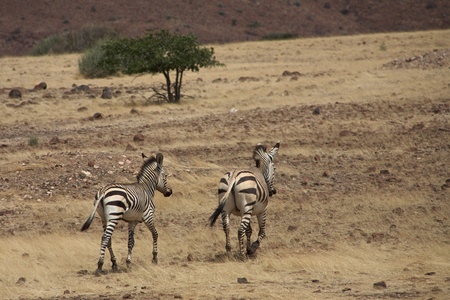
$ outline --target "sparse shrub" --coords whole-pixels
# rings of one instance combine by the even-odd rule
[[[387,49],[385,44],[384,43],[380,45],[379,49],[382,51],[386,51]]]
[[[294,33],[269,33],[271,34],[267,34],[261,37],[261,40],[282,40],[293,39],[298,38],[298,34]]]
[[[39,141],[38,142],[38,138],[35,136],[31,136],[28,141],[29,146],[37,146]]]
[[[261,25],[256,21],[254,21],[254,22],[247,25],[247,27],[254,28],[261,27]]]
[[[294,5],[299,7],[300,5],[300,1],[294,1],[293,4]]]
[[[220,11],[217,13],[221,16],[225,16],[226,13],[224,11]]]
[[[77,53],[80,53],[94,46],[97,41],[108,38],[117,38],[121,36],[120,31],[111,27],[102,25],[89,25],[79,30],[67,32],[59,35],[52,35],[36,43],[36,44],[29,53],[29,55],[36,56],[48,54]]]
[[[347,15],[351,12],[347,9],[344,9],[339,12],[343,15]]]
[[[101,65],[100,63],[104,57],[104,51],[102,47],[106,41],[102,40],[97,42],[94,46],[86,51],[81,57],[78,62],[79,66],[79,70],[82,75],[88,78],[101,78],[115,73],[114,71],[107,68]]]

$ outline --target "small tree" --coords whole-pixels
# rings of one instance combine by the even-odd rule
[[[159,33],[152,32],[143,37],[132,39],[128,38],[124,38],[107,42],[103,45],[104,55],[103,59],[99,62],[98,67],[102,69],[107,69],[111,74],[120,71],[126,74],[154,73],[162,73],[166,80],[166,85],[167,93],[163,94],[153,88],[156,94],[169,102],[176,103],[180,101],[183,75],[184,71],[194,71],[198,72],[200,68],[218,66],[224,65],[215,59],[213,48],[201,48],[196,36],[192,34],[184,35],[180,35],[174,32],[172,33],[166,30],[161,30]],[[171,76],[173,70],[175,73],[174,83]]]

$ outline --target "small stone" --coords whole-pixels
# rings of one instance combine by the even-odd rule
[[[94,119],[102,119],[103,117],[104,116],[100,113],[95,113],[93,116]]]
[[[133,139],[134,142],[140,142],[144,141],[144,137],[143,135],[138,133],[138,134],[135,135]]]
[[[112,95],[112,90],[109,88],[104,88],[102,92],[101,98],[104,99],[112,99],[113,93]]]
[[[9,98],[22,98],[22,94],[20,90],[18,89],[12,89],[9,93]]]
[[[56,135],[54,138],[53,136],[49,142],[50,145],[52,145],[60,143],[60,141],[58,137]]]
[[[26,278],[22,277],[21,277],[17,280],[16,285],[21,285],[25,283],[26,282]]]
[[[37,90],[43,90],[47,89],[47,84],[44,82],[39,83],[38,85],[34,86],[34,89]]]
[[[316,107],[313,112],[313,115],[317,115],[320,114],[320,108],[318,107]]]
[[[373,284],[373,287],[377,289],[383,289],[387,288],[387,286],[385,282],[383,281],[379,281],[381,282],[377,282]]]
[[[249,283],[247,279],[244,277],[239,277],[237,280],[238,283],[243,284],[247,284]]]
[[[135,151],[138,149],[130,144],[127,144],[126,149],[128,151]]]

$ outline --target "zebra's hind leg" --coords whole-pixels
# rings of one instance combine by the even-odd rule
[[[242,216],[242,217],[240,226],[238,232],[238,236],[239,244],[241,259],[245,260],[246,258],[246,256],[244,244],[244,236],[246,235],[248,227],[250,226],[250,223],[251,213],[247,213]]]
[[[249,223],[247,228],[246,229],[247,244],[246,242],[247,253],[248,255],[252,254],[250,244],[251,246],[251,241],[252,229],[251,224],[249,219]]]
[[[147,216],[144,217],[144,221],[149,230],[152,232],[153,238],[153,258],[152,262],[156,264],[158,263],[157,255],[158,253],[157,249],[157,245],[158,233],[154,225],[153,218],[153,212],[149,212]]]
[[[260,243],[265,236],[265,227],[266,215],[266,211],[263,212],[257,216],[259,227],[259,231],[257,240],[251,244],[250,250],[252,254],[253,253],[256,252],[260,245]]]
[[[232,257],[231,252],[230,231],[229,222],[229,215],[225,212],[223,212],[222,215],[222,221],[223,229],[225,233],[226,239],[226,245],[225,247],[228,258],[230,258]]]
[[[97,273],[102,274],[106,273],[102,270],[102,269],[104,262],[104,257],[106,248],[110,249],[111,259],[112,263],[113,261],[113,267],[115,263],[115,258],[113,253],[112,252],[111,240],[112,234],[118,222],[116,221],[110,221],[106,227],[105,225],[105,230],[103,235],[102,236],[100,255],[98,262],[98,264]]]
[[[112,247],[112,237],[111,237],[108,244],[108,249],[110,254],[112,266],[112,270],[113,272],[117,272],[118,271],[118,267],[115,255],[114,255]]]
[[[134,223],[129,223],[128,228],[128,254],[126,262],[127,263],[127,267],[129,267],[131,263],[131,256],[132,250],[134,246],[135,242],[134,237],[134,230],[137,224],[138,223],[132,222]]]

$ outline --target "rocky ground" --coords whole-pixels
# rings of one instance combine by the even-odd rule
[[[430,39],[438,40],[441,35],[416,33],[411,40],[406,35],[370,36],[362,38],[366,44],[376,44],[366,55],[363,49],[354,50],[361,38],[291,41],[284,44],[238,44],[216,48],[219,57],[228,67],[188,75],[185,80],[185,96],[179,105],[145,101],[156,77],[139,78],[117,77],[89,82],[76,76],[74,62],[63,69],[68,79],[60,84],[59,68],[50,71],[50,64],[65,66],[77,57],[48,57],[40,63],[47,89],[31,89],[42,80],[20,86],[15,84],[32,73],[32,65],[26,60],[3,61],[10,72],[1,77],[12,85],[0,90],[3,120],[0,124],[0,236],[2,240],[0,282],[4,298],[79,299],[189,299],[193,298],[252,299],[276,298],[321,299],[444,299],[448,296],[449,205],[450,102],[448,96],[448,46],[435,50],[412,45],[415,51],[396,50],[395,41],[428,44]],[[174,193],[168,200],[157,194],[156,226],[160,232],[160,264],[153,267],[149,259],[150,234],[140,225],[133,268],[97,278],[93,275],[102,227],[97,217],[88,233],[80,233],[79,229],[91,211],[94,192],[106,183],[133,181],[142,161],[141,152],[151,155],[162,152]],[[242,262],[223,260],[224,238],[220,225],[207,229],[207,219],[216,206],[217,180],[229,168],[252,165],[251,153],[257,142],[272,147],[278,140],[282,144],[276,157],[278,193],[272,198],[268,214],[268,234],[255,258]],[[114,234],[121,267],[125,267],[126,227],[122,223]],[[340,57],[329,64],[318,65],[321,53],[326,57]],[[21,98],[11,98],[9,94],[15,86],[21,93]],[[111,99],[100,97],[109,88]],[[379,50],[382,39],[389,50]],[[246,57],[249,52],[256,61],[249,63]],[[238,220],[233,218],[232,227],[237,230]]]

